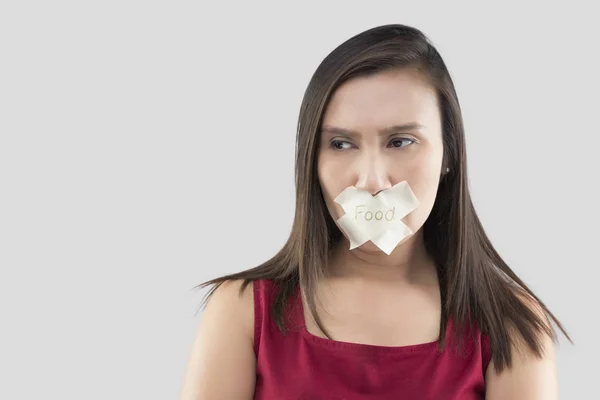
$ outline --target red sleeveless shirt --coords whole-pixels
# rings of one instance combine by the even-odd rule
[[[285,336],[280,332],[272,316],[272,306],[276,293],[276,287],[271,280],[254,281],[254,349],[257,359],[255,400],[360,400],[369,399],[386,400],[390,399],[415,400],[472,400],[485,398],[484,374],[491,357],[488,339],[476,329],[476,341],[465,337],[462,351],[458,352],[451,347],[453,338],[450,321],[446,332],[447,344],[443,352],[439,353],[437,342],[397,347],[391,347],[341,342],[319,337],[308,332],[305,325],[303,308],[299,289],[288,303],[287,330]]]

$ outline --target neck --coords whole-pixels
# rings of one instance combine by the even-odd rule
[[[390,255],[384,253],[371,243],[349,251],[350,243],[344,236],[333,250],[330,257],[329,268],[329,276],[333,278],[346,278],[366,280],[404,281],[409,282],[420,281],[425,277],[432,277],[431,273],[435,271],[435,266],[425,247],[422,231],[419,231],[398,245]]]

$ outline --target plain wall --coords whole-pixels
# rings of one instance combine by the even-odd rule
[[[337,2],[196,2],[120,1],[94,2],[3,2],[0,8],[0,364],[0,399],[173,399],[179,394],[185,365],[200,316],[196,311],[204,293],[191,290],[196,284],[216,276],[252,267],[272,256],[283,244],[291,228],[294,206],[294,138],[300,102],[313,71],[332,49],[353,35],[376,25],[401,22],[422,29],[439,49],[452,74],[464,114],[471,192],[485,228],[501,255],[563,322],[575,341],[574,347],[561,336],[558,358],[560,394],[565,400],[597,396],[596,363],[600,356],[596,341],[598,297],[599,155],[598,102],[600,64],[596,47],[600,29],[587,2],[525,4],[518,2],[489,5],[478,2]]]

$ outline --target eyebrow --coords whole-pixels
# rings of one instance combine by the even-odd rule
[[[379,135],[387,135],[401,131],[410,131],[419,130],[425,128],[425,126],[415,122],[410,123],[390,126],[379,130]],[[344,135],[348,136],[352,136],[359,135],[359,132],[353,131],[354,130],[328,125],[322,126],[321,132],[326,133]]]

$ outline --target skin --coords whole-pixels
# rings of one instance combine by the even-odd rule
[[[240,281],[231,281],[223,284],[215,292],[209,301],[203,313],[202,320],[198,328],[184,376],[183,386],[179,396],[179,400],[249,400],[253,399],[256,376],[256,359],[253,348],[253,329],[254,325],[253,294],[251,285],[239,296]]]
[[[336,220],[345,213],[333,200],[346,187],[355,186],[375,194],[402,181],[407,181],[420,202],[420,206],[403,220],[415,233],[399,244],[389,257],[370,242],[350,251],[348,241],[344,240],[333,250],[326,276],[317,288],[319,314],[333,340],[385,346],[400,346],[431,342],[438,338],[441,313],[439,283],[434,263],[425,250],[421,229],[433,206],[442,170],[443,150],[441,120],[435,92],[417,71],[405,69],[384,72],[373,76],[356,78],[345,83],[336,90],[325,112],[318,152],[318,177],[330,215]],[[180,400],[253,399],[256,365],[253,349],[253,298],[251,285],[239,296],[239,282],[227,282],[218,289],[207,305],[189,359]],[[546,356],[538,360],[520,343],[516,343],[514,365],[500,374],[496,373],[492,361],[486,373],[486,400],[518,399],[527,400],[557,398],[557,383],[553,343],[545,337]],[[308,309],[305,304],[305,319],[308,333],[323,337]],[[541,312],[534,300],[526,299],[534,310]],[[405,124],[414,125],[401,128],[390,128]]]

